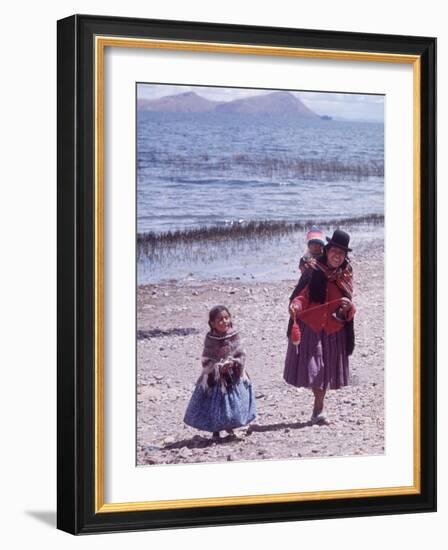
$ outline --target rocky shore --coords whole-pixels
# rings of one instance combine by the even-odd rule
[[[243,281],[238,278],[201,281],[189,280],[174,280],[158,284],[138,286],[137,298],[137,464],[141,465],[343,456],[356,455],[378,455],[384,453],[384,307],[383,248],[377,244],[366,248],[353,259],[357,313],[355,321],[356,347],[350,361],[351,385],[338,391],[328,391],[326,399],[327,425],[313,425],[309,422],[313,399],[311,391],[290,386],[283,381],[283,366],[287,343],[286,334],[288,298],[297,281],[291,280],[268,283]],[[197,431],[183,424],[183,415],[201,369],[200,357],[207,328],[208,310],[215,304],[224,304],[230,309],[235,325],[241,332],[241,338],[247,354],[247,369],[254,385],[256,395],[257,417],[249,426],[237,430],[236,438],[224,437],[218,442],[212,442],[209,433]]]

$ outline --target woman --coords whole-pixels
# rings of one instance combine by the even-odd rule
[[[347,254],[351,250],[348,246],[350,239],[349,234],[339,229],[334,231],[333,235],[324,249],[324,253],[316,262],[314,269],[306,270],[290,298],[289,310],[291,318],[288,330],[289,343],[285,361],[284,378],[286,382],[297,387],[304,387],[312,389],[314,394],[314,405],[311,419],[312,423],[325,423],[326,419],[323,414],[324,400],[327,389],[338,389],[349,384],[349,365],[348,358],[354,347],[353,319],[356,309],[352,301],[352,271]],[[297,347],[291,341],[291,327],[295,317],[301,330],[301,340]]]

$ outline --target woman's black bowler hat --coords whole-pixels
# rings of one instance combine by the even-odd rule
[[[350,238],[349,234],[340,229],[336,229],[333,234],[331,238],[326,237],[328,244],[325,246],[328,248],[334,246],[343,250],[349,253],[352,249],[348,247],[349,241],[350,243]]]

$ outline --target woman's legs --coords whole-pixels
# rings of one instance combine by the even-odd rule
[[[316,417],[322,413],[324,406],[324,400],[326,392],[326,390],[325,389],[321,389],[313,388],[314,398],[315,396],[313,412],[312,417]]]

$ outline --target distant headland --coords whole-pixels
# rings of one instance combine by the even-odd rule
[[[329,115],[320,116],[305,105],[300,99],[290,92],[279,91],[256,96],[228,101],[211,101],[194,92],[186,92],[151,100],[142,98],[138,100],[138,109],[144,111],[180,113],[223,113],[257,115],[282,115],[295,116],[306,119],[314,119],[333,120]]]

